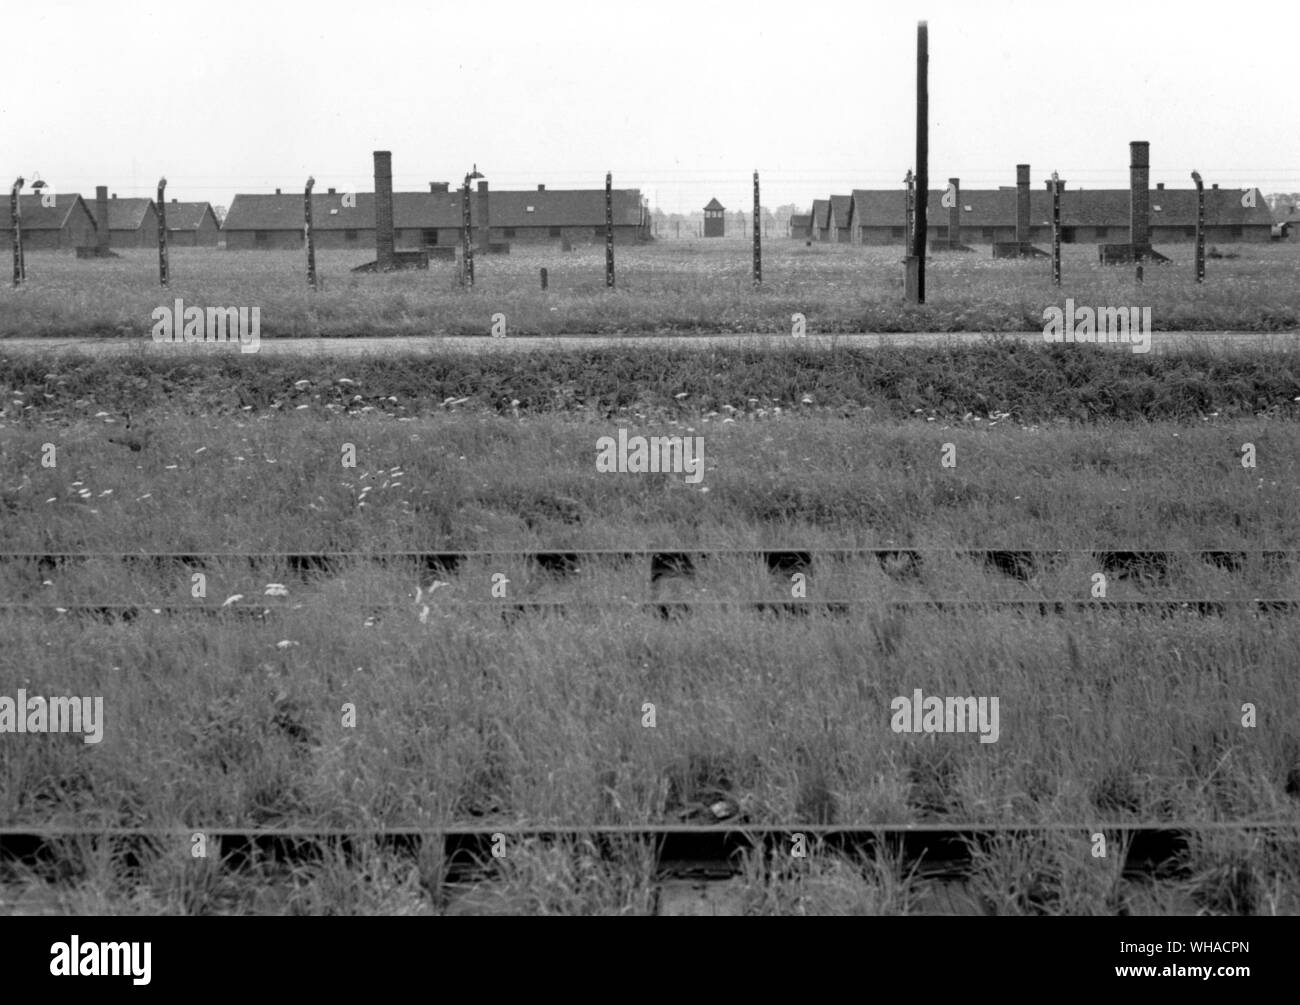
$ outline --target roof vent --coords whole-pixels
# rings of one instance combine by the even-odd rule
[[[526,212],[531,213],[535,211],[535,207],[530,205],[526,207]]]

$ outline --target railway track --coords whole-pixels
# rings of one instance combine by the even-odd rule
[[[796,859],[822,853],[857,861],[884,855],[896,860],[902,870],[929,879],[968,879],[980,853],[986,853],[997,842],[1072,839],[1086,852],[1100,833],[1113,853],[1123,856],[1122,874],[1129,879],[1165,879],[1188,875],[1187,857],[1195,838],[1219,835],[1246,836],[1280,845],[1300,843],[1300,821],[1254,821],[1194,823],[986,824],[917,823],[867,826],[724,824],[589,827],[453,826],[442,828],[391,828],[382,830],[304,829],[61,827],[0,826],[0,876],[22,870],[53,879],[71,843],[108,847],[127,870],[139,867],[146,856],[164,851],[168,844],[188,852],[195,834],[202,834],[223,868],[238,870],[259,862],[286,865],[309,863],[336,852],[349,859],[371,849],[412,857],[431,846],[444,869],[444,883],[457,884],[491,879],[496,863],[527,843],[580,845],[603,855],[637,841],[653,849],[658,879],[722,880],[742,874],[747,856],[760,852],[769,866],[780,856]]]

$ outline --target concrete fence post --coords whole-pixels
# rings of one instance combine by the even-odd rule
[[[25,278],[25,263],[23,259],[23,254],[21,230],[21,215],[19,202],[21,189],[25,180],[21,177],[17,177],[11,188],[10,213],[11,217],[13,262],[13,286],[19,287]]]
[[[546,291],[548,288],[548,271],[546,267],[542,267],[540,270],[540,284],[541,290]]]
[[[615,286],[614,247],[613,212],[612,207],[612,173],[607,172],[605,186],[606,250],[606,286],[612,290]]]
[[[1203,282],[1205,273],[1205,245],[1204,232],[1205,200],[1203,184],[1203,180],[1197,171],[1193,170],[1191,175],[1197,189],[1197,215],[1195,237],[1195,276],[1198,283]]]
[[[309,177],[305,183],[304,202],[305,223],[304,232],[307,256],[307,276],[309,285],[313,290],[317,288],[316,261],[315,259],[312,211],[312,192],[314,184],[314,177]]]
[[[760,185],[758,173],[755,169],[753,176],[754,225],[753,230],[753,282],[755,287],[761,286],[762,280],[761,247],[761,230],[759,224],[761,218],[760,199]]]
[[[1058,173],[1054,171],[1052,175],[1052,191],[1053,195],[1052,214],[1053,245],[1052,250],[1052,273],[1053,283],[1059,287],[1061,280],[1061,184]]]
[[[462,211],[463,217],[462,242],[461,283],[468,289],[472,289],[474,283],[473,268],[473,255],[471,226],[470,179],[467,174],[464,184],[462,199]]]
[[[159,267],[160,283],[163,288],[168,288],[169,279],[165,198],[166,177],[161,177],[157,187]]]

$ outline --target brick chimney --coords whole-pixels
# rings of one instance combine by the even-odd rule
[[[1144,248],[1150,244],[1149,218],[1149,143],[1145,141],[1132,141],[1130,145],[1130,188],[1130,244]]]
[[[110,246],[110,237],[108,203],[108,191],[106,186],[96,186],[96,223],[97,227],[96,246],[100,252],[106,252]]]
[[[449,182],[431,182],[429,183],[430,187],[430,193],[439,194],[449,193]]]
[[[546,188],[545,184],[538,184],[537,191],[544,192]]]
[[[1017,164],[1016,169],[1016,208],[1015,227],[1016,241],[1023,244],[1030,242],[1030,217],[1031,213],[1030,196],[1030,164]],[[1048,184],[1049,192],[1052,186],[1049,178]]]
[[[478,185],[478,205],[480,213],[479,230],[479,247],[486,253],[490,243],[489,187],[487,180],[479,180]]]
[[[336,189],[332,187],[329,187],[327,193],[329,195],[335,195],[336,193]]]
[[[375,232],[377,268],[384,270],[392,264],[395,243],[394,236],[393,203],[391,151],[374,151]]]
[[[281,189],[277,187],[275,190],[275,194],[277,195],[281,195],[282,194]]]
[[[948,221],[948,232],[949,244],[954,246],[961,243],[961,216],[960,183],[958,178],[950,178],[949,182],[954,191],[954,205],[949,208]]]

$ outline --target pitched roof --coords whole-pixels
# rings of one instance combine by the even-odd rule
[[[714,196],[704,208],[705,211],[717,211],[726,209]]]
[[[142,226],[147,215],[152,212],[156,216],[153,200],[148,198],[110,198],[107,203],[108,209],[109,230],[138,230]],[[95,213],[94,199],[88,205],[91,209],[92,217]]]
[[[819,229],[823,229],[829,226],[830,201],[827,199],[815,199],[812,206],[813,226]]]
[[[194,230],[200,227],[205,215],[211,214],[216,225],[216,219],[210,203],[206,202],[182,202],[174,201],[166,203],[165,208],[166,223],[168,231]]]
[[[1128,226],[1131,195],[1129,189],[1065,189],[1061,194],[1062,226]],[[959,195],[962,227],[1015,226],[1017,193],[1013,186],[992,190],[962,190]],[[1206,189],[1206,224],[1211,225],[1271,225],[1273,219],[1261,192],[1255,190],[1255,208],[1240,206],[1245,189]],[[901,226],[903,219],[903,191],[899,189],[853,191],[853,222],[855,226]],[[1150,194],[1150,226],[1194,226],[1196,218],[1196,189],[1151,189]],[[1030,189],[1030,225],[1039,226],[1050,223],[1052,199],[1049,191]],[[931,190],[927,198],[927,223],[936,226],[947,225],[949,210],[941,204],[942,190]]]
[[[852,198],[851,195],[832,195],[829,200],[831,215],[837,226],[846,226],[849,221]]]
[[[794,214],[790,218],[790,226],[795,229],[807,229],[811,224],[812,218],[811,214],[805,215]]]
[[[76,193],[60,193],[55,196],[54,205],[49,207],[43,206],[39,194],[23,194],[19,196],[20,223],[23,231],[38,230],[58,230],[66,226],[72,214],[79,210],[90,216],[93,226],[93,215],[80,195]],[[11,219],[7,204],[0,213],[0,229],[11,230]]]
[[[489,191],[489,222],[495,227],[599,226],[605,224],[605,194],[603,190],[548,190],[538,191]],[[304,226],[304,196],[297,194],[279,195],[239,194],[234,197],[224,223],[223,230],[298,230]],[[394,226],[398,229],[454,228],[463,225],[462,193],[394,192]],[[375,225],[374,193],[355,193],[355,206],[344,206],[342,195],[312,193],[313,227],[318,230],[373,229]],[[612,191],[613,222],[619,226],[636,226],[642,223],[641,193],[636,188]],[[479,225],[479,199],[471,198],[471,225]]]

